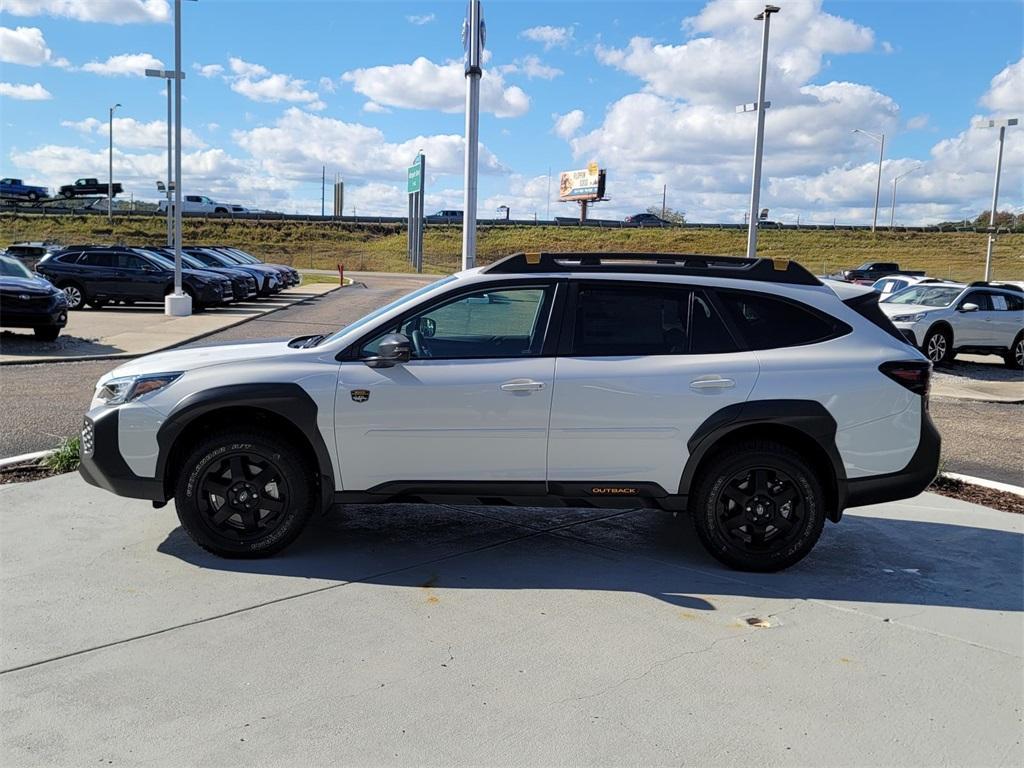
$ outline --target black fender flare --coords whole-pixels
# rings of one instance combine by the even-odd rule
[[[744,402],[724,407],[711,415],[699,426],[687,443],[689,454],[681,476],[679,490],[680,495],[688,495],[702,461],[723,441],[741,430],[758,427],[769,433],[773,427],[800,434],[819,448],[827,461],[817,457],[819,464],[831,467],[831,488],[826,487],[826,493],[831,496],[827,504],[830,518],[838,522],[846,502],[846,476],[845,467],[836,446],[837,423],[832,415],[821,403],[812,400],[779,399]]]
[[[315,457],[320,484],[320,509],[326,509],[333,501],[335,487],[333,462],[317,423],[318,407],[307,391],[295,383],[282,382],[278,383],[249,383],[223,386],[198,391],[184,398],[159,428],[157,435],[159,451],[155,476],[163,480],[167,477],[168,461],[176,441],[186,428],[204,415],[225,408],[249,407],[264,410],[288,421],[304,436]]]

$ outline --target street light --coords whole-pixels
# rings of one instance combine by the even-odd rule
[[[771,104],[765,100],[770,15],[780,11],[779,7],[765,4],[763,12],[754,17],[754,20],[763,21],[763,33],[757,102],[737,107],[737,112],[757,111],[753,173],[748,224],[747,258],[754,258],[756,254],[759,196],[764,137],[765,111]]]
[[[172,129],[171,125],[172,117],[172,81],[179,74],[170,70],[146,69],[145,76],[164,79],[166,83],[167,99],[167,118],[166,122],[167,134],[167,184],[162,191],[166,192],[167,209],[166,213],[167,223],[167,246],[173,245],[174,240],[173,236],[171,195],[175,185],[172,179]],[[184,73],[180,73],[181,77],[184,78]]]
[[[855,127],[851,132],[862,134],[878,142],[880,146],[878,166],[876,182],[876,191],[874,203],[874,211],[871,231],[875,232],[876,230],[879,206],[880,184],[884,152],[885,138],[884,132],[877,135]]]
[[[464,70],[467,84],[466,97],[466,135],[464,181],[464,200],[462,254],[462,269],[475,267],[476,245],[477,182],[479,127],[479,101],[482,55],[485,43],[486,31],[482,16],[480,0],[470,0],[468,4],[468,14],[463,24],[462,35],[466,54]]]
[[[896,201],[896,190],[898,181],[910,174],[915,172],[924,166],[922,164],[918,164],[909,170],[893,177],[892,182],[891,210],[890,215],[890,230],[894,229],[894,217]]]
[[[1019,122],[1017,118],[996,120],[992,119],[982,122],[976,127],[987,128],[999,128],[998,148],[997,153],[994,183],[989,226],[989,234],[986,253],[985,276],[985,281],[991,281],[991,266],[992,256],[995,239],[995,225],[1005,134],[1006,127],[1015,126]]]
[[[108,221],[112,223],[112,202],[113,192],[112,169],[113,145],[113,118],[114,110],[122,106],[119,102],[109,108],[109,116],[108,120],[109,126],[109,140],[108,163]]]

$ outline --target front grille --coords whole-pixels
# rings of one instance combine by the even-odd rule
[[[32,295],[27,299],[21,299],[18,292],[9,293],[5,292],[0,295],[0,299],[9,309],[24,310],[45,310],[49,308],[53,300],[52,296],[44,295]]]
[[[81,455],[86,456],[91,456],[94,450],[94,429],[93,424],[89,419],[85,419],[81,433],[80,446]]]

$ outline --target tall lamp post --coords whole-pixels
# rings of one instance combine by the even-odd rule
[[[747,258],[754,258],[756,254],[759,196],[764,138],[765,112],[770,105],[765,99],[770,19],[771,14],[779,12],[780,8],[773,5],[765,5],[763,11],[753,19],[763,22],[763,30],[757,102],[737,107],[737,112],[757,111],[753,172],[748,223]]]
[[[876,183],[876,190],[874,202],[874,211],[871,231],[876,232],[879,207],[880,185],[884,153],[885,140],[885,136],[884,132],[877,134],[871,133],[855,127],[851,132],[862,134],[870,138],[879,143],[880,147]]]
[[[109,129],[108,173],[108,221],[112,223],[112,217],[113,177],[112,170],[113,148],[113,117],[114,111],[123,105],[117,103],[109,108],[109,115],[108,119]]]
[[[171,70],[145,69],[145,76],[159,78],[166,80],[167,102],[167,117],[166,121],[167,135],[167,178],[165,190],[167,209],[166,213],[167,223],[167,233],[166,237],[168,246],[172,246],[174,241],[173,228],[173,219],[171,195],[175,185],[172,174],[172,161],[173,157],[172,146],[172,81],[177,73]]]
[[[987,128],[999,128],[998,146],[991,209],[990,210],[989,235],[987,243],[984,281],[991,281],[991,266],[996,230],[995,224],[1004,144],[1006,128],[1017,125],[1019,121],[1016,117],[1007,119],[993,119],[982,122],[978,127]]]
[[[486,32],[482,16],[480,0],[468,0],[468,15],[463,24],[462,36],[466,54],[465,62],[466,92],[466,135],[464,181],[464,200],[462,254],[462,269],[475,267],[476,243],[477,181],[479,129],[479,100],[482,53],[485,43]]]
[[[896,200],[896,191],[898,181],[910,174],[915,172],[924,166],[920,164],[903,173],[895,176],[894,176],[892,180],[891,211],[890,209],[890,230],[894,229],[894,219]]]

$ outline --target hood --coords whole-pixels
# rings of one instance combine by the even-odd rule
[[[58,291],[51,283],[44,279],[40,278],[0,277],[0,289],[6,293],[23,292],[28,294],[37,296],[42,295],[50,295]]]
[[[205,269],[202,270],[189,268],[182,268],[182,275],[189,275],[201,279],[205,279],[214,282],[220,282],[225,281],[228,279],[222,275],[217,274]]]
[[[288,348],[286,339],[277,341],[262,341],[180,349],[151,354],[129,362],[111,371],[100,379],[101,382],[117,377],[186,371],[219,364],[244,360],[254,360],[274,357],[296,351]]]
[[[890,317],[898,315],[912,314],[935,311],[944,308],[940,307],[910,304],[898,304],[883,301],[879,303],[879,306],[886,315]]]

